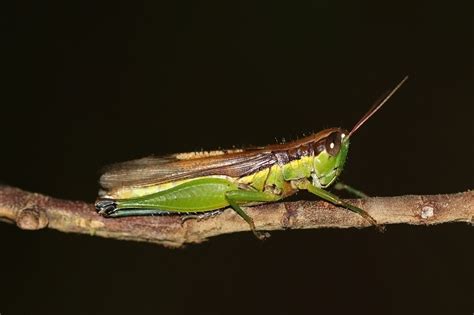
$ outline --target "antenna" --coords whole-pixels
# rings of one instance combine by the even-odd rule
[[[396,87],[395,87],[390,91],[384,93],[371,107],[368,111],[354,126],[347,137],[348,138],[350,138],[353,133],[357,130],[374,114],[390,99],[393,95],[405,82],[408,78],[408,74],[400,81]]]

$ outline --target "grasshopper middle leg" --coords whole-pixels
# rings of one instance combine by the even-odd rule
[[[249,225],[252,231],[257,238],[262,239],[269,237],[269,233],[261,232],[257,231],[253,220],[239,205],[239,203],[260,202],[267,202],[276,201],[282,198],[278,195],[265,192],[243,190],[239,189],[239,190],[228,191],[226,194],[226,198],[230,205]]]

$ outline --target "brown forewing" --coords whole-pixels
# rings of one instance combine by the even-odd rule
[[[341,129],[334,128],[324,130],[316,134],[311,135],[298,140],[282,144],[278,144],[243,150],[215,151],[208,153],[183,153],[160,157],[149,157],[116,164],[108,167],[100,179],[101,186],[107,190],[119,187],[129,186],[136,187],[146,186],[197,177],[215,175],[220,175],[234,177],[242,177],[281,162],[277,153],[294,151],[301,147],[307,146],[323,140],[331,133]]]

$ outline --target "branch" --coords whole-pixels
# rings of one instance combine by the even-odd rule
[[[94,205],[83,202],[63,200],[6,186],[0,186],[0,220],[16,224],[21,229],[36,230],[48,227],[64,232],[80,233],[118,239],[152,242],[170,247],[179,247],[187,243],[199,243],[212,236],[249,230],[247,223],[232,210],[228,209],[217,215],[203,219],[191,219],[183,220],[183,216],[139,217],[129,217],[116,219],[104,218],[95,212]],[[381,224],[394,224],[401,223],[419,225],[429,225],[450,222],[467,222],[472,224],[474,217],[474,190],[461,193],[440,195],[412,195],[393,197],[380,197],[348,200],[353,204],[364,209]],[[246,208],[249,215],[254,218],[257,228],[263,230],[306,229],[329,227],[337,228],[362,227],[368,226],[367,222],[358,215],[323,201],[297,201],[265,204]]]

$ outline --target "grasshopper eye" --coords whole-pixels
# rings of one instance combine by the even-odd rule
[[[341,133],[339,132],[332,132],[326,139],[325,144],[325,148],[328,153],[332,156],[336,156],[339,152],[341,147]]]

